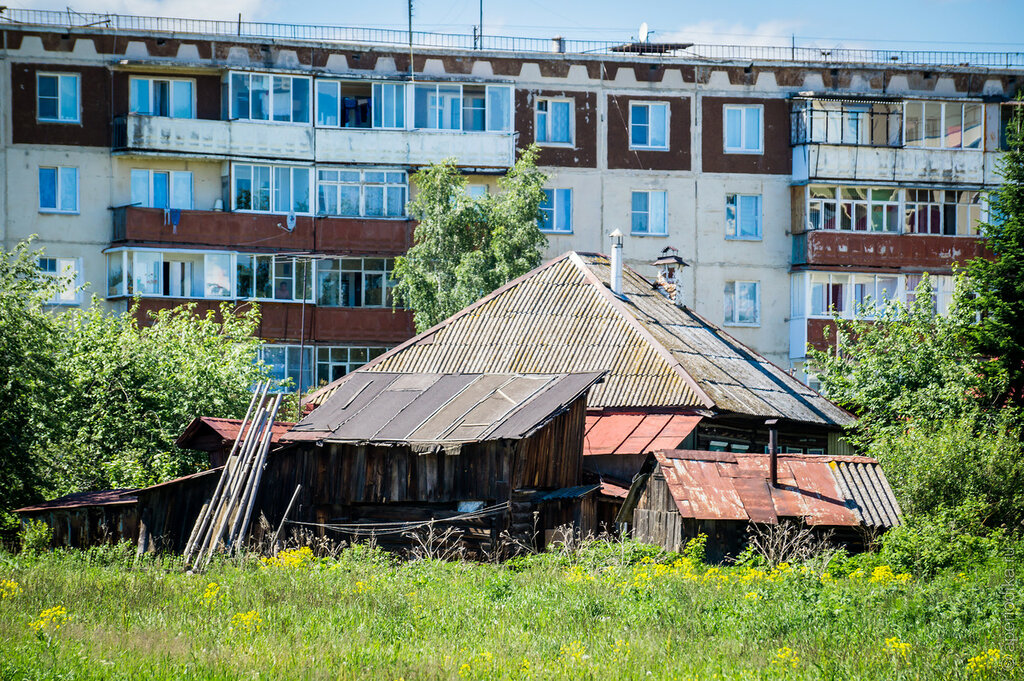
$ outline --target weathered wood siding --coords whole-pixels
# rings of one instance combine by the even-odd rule
[[[135,541],[138,530],[138,510],[135,504],[129,505],[97,506],[89,506],[67,509],[57,509],[22,513],[22,521],[41,520],[47,523],[52,530],[51,547],[85,548],[89,546],[126,541]]]
[[[633,514],[633,537],[640,541],[656,544],[673,551],[679,551],[684,544],[682,520],[669,491],[664,475],[659,465],[648,478]]]
[[[160,486],[147,491],[143,489],[137,492],[139,511],[138,549],[140,553],[161,551],[179,552],[183,551],[201,509],[212,495],[219,479],[219,473],[185,480],[179,483]]]

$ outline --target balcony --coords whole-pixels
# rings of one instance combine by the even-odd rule
[[[380,256],[387,257],[404,254],[412,245],[414,223],[408,220],[297,216],[295,228],[289,232],[284,227],[286,220],[284,215],[188,210],[182,211],[177,226],[168,222],[162,209],[122,207],[113,210],[112,243],[117,245],[144,244],[148,246],[171,246],[197,248],[225,248],[250,252],[289,251],[308,251],[327,254]]]
[[[793,183],[817,182],[828,183],[842,182],[909,183],[987,185],[999,184],[1000,179],[996,172],[998,153],[975,150],[848,145],[813,143],[802,143],[793,147]]]
[[[363,129],[357,128],[316,128],[315,160],[319,163],[341,162],[378,165],[415,166],[427,165],[451,157],[462,167],[500,169],[510,168],[514,161],[514,138],[512,133],[484,132]]]
[[[832,230],[816,230],[793,236],[793,265],[850,268],[874,268],[949,271],[954,263],[961,263],[978,256],[992,256],[979,237],[842,231]]]
[[[314,136],[312,126],[278,124],[238,120],[230,121],[172,118],[150,116],[128,115],[115,118],[112,142],[115,151],[155,153],[178,156],[280,158],[291,160],[312,161],[314,156]]]
[[[309,125],[280,124],[242,120],[224,121],[128,115],[115,118],[112,145],[115,152],[230,159],[243,157],[324,163],[344,162],[353,164],[411,166],[427,165],[451,157],[456,158],[460,167],[504,169],[514,164],[514,137],[512,133],[341,128],[315,128]]]
[[[261,322],[256,335],[270,341],[303,341],[308,343],[369,344],[393,345],[403,342],[415,334],[412,312],[385,308],[346,308],[318,307],[312,304],[260,302]],[[144,322],[149,319],[149,313],[191,302],[196,302],[198,313],[202,314],[209,310],[218,310],[223,301],[162,298],[141,298],[138,310],[139,321]],[[251,303],[228,301],[242,308]]]

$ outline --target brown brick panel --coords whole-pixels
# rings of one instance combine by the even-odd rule
[[[166,224],[163,209],[129,207],[114,211],[114,225],[123,220],[123,226],[116,226],[112,241],[118,245],[135,244],[225,248],[256,252],[289,251],[311,251],[328,254],[390,256],[403,254],[411,247],[414,222],[407,220],[381,220],[354,218],[316,218],[309,216],[297,216],[294,231],[285,230],[286,216],[212,211],[183,211],[178,225]]]
[[[954,263],[961,263],[979,256],[991,257],[991,253],[981,238],[932,235],[863,233],[839,231],[814,231],[806,233],[807,244],[805,263],[793,263],[813,266],[855,268],[862,267],[910,270],[940,269],[948,272]]]
[[[614,169],[653,170],[691,170],[690,99],[685,97],[609,95],[607,109],[608,167]],[[669,116],[669,147],[667,151],[629,150],[629,107],[631,101],[666,102],[670,103]]]
[[[536,99],[548,97],[575,99],[575,148],[542,146],[538,162],[542,166],[583,167],[596,168],[598,117],[596,93],[588,92],[553,90],[533,90],[517,89],[515,99],[515,127],[518,137],[517,147],[524,148],[535,141],[535,133],[534,128]]]
[[[11,65],[12,81],[11,115],[12,123],[12,141],[17,144],[44,144],[101,147],[110,146],[110,113],[111,89],[109,73],[104,67],[71,65],[16,63]],[[37,120],[37,76],[38,72],[53,73],[80,73],[80,123],[61,123],[41,122]]]
[[[701,99],[702,115],[701,119],[702,141],[702,171],[709,172],[766,174],[791,174],[792,154],[790,143],[790,128],[789,105],[785,99],[725,97],[705,97]],[[724,129],[723,106],[727,104],[759,104],[764,106],[763,154],[724,153]]]
[[[334,308],[318,307],[312,304],[260,302],[261,322],[257,334],[265,340],[277,342],[297,342],[301,339],[308,343],[352,344],[359,345],[393,345],[403,342],[414,335],[413,315],[409,311],[384,308]],[[209,310],[218,311],[222,301],[147,298],[141,300],[138,310],[138,319],[143,323],[148,323],[149,313],[195,301],[197,313],[202,314]],[[247,308],[251,303],[228,301],[240,308]]]

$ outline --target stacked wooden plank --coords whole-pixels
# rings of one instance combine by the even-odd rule
[[[259,386],[254,394],[217,486],[211,497],[204,505],[197,519],[184,552],[185,568],[200,572],[208,565],[214,553],[223,548],[226,552],[237,552],[245,543],[256,497],[272,439],[272,430],[283,395],[270,393],[271,382],[267,381]]]

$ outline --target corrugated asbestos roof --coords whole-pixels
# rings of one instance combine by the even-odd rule
[[[678,307],[655,289],[652,283],[629,268],[624,269],[622,298],[608,290],[609,262],[605,255],[570,252],[549,262],[492,293],[433,328],[382,355],[359,371],[408,372],[440,371],[548,373],[610,371],[604,382],[589,393],[588,405],[593,408],[693,408],[838,426],[852,422],[852,416],[688,309]],[[316,405],[334,390],[336,382],[309,397]]]
[[[559,414],[601,379],[603,372],[568,374],[529,374],[411,373],[355,372],[345,378],[324,404],[303,419],[282,439],[287,440],[324,440],[334,442],[361,442],[445,445],[488,440],[525,438]]]
[[[584,443],[584,455],[631,454],[642,454],[657,450],[677,448],[702,419],[701,415],[632,413],[588,414],[586,418],[586,429]]]
[[[108,490],[74,493],[52,500],[18,509],[14,512],[24,513],[59,510],[95,506],[133,505],[137,501],[134,494],[137,490],[133,488],[123,488]]]
[[[689,518],[713,520],[736,520],[776,524],[780,517],[802,518],[808,525],[889,527],[900,524],[900,509],[878,461],[865,457],[850,457],[785,454],[778,457],[778,487],[770,486],[770,457],[766,454],[673,450],[653,453],[681,515]]]

